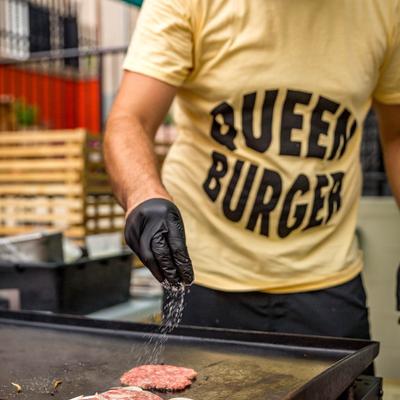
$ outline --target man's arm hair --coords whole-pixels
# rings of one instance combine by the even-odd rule
[[[400,104],[396,105],[388,105],[378,102],[374,102],[374,108],[377,114],[379,122],[380,135],[384,158],[386,171],[394,196],[399,207],[400,207]]]
[[[158,170],[157,161],[154,151],[154,138],[157,130],[169,109],[176,92],[176,88],[170,85],[153,78],[132,72],[125,71],[119,90],[108,118],[103,147],[106,166],[115,196],[126,212],[126,215],[139,204],[151,198],[163,198],[171,200],[170,196],[162,184]]]

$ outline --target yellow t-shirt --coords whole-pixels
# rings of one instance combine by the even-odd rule
[[[123,68],[156,78],[179,88],[175,104],[175,119],[179,135],[168,156],[163,171],[163,181],[183,214],[189,248],[198,284],[225,291],[263,291],[280,293],[320,289],[343,283],[357,275],[362,268],[362,257],[354,239],[361,184],[359,153],[363,122],[373,98],[387,104],[400,103],[400,0],[146,0]]]

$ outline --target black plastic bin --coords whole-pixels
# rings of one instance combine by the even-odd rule
[[[0,289],[15,288],[20,290],[21,308],[27,310],[41,310],[73,314],[87,314],[109,306],[117,304],[128,300],[130,296],[130,286],[133,256],[131,252],[126,251],[116,255],[91,259],[85,258],[72,263],[37,263],[27,264],[21,263],[15,264],[0,261]]]
[[[0,297],[0,310],[8,310],[9,308],[9,303],[7,299]]]

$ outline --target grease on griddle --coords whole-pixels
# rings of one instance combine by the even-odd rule
[[[52,383],[52,389],[50,393],[51,396],[54,396],[58,391],[59,386],[64,382],[61,380],[54,379]]]
[[[12,384],[15,388],[17,393],[21,393],[22,391],[22,386],[17,383],[11,382],[11,386]]]

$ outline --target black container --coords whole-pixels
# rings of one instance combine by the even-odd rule
[[[7,299],[0,297],[0,310],[8,310],[9,308],[9,303]]]
[[[26,264],[22,263],[14,264],[0,261],[0,289],[11,288],[19,289],[21,298],[21,308],[27,310],[41,310],[73,314],[87,314],[109,306],[117,304],[128,300],[130,295],[130,285],[132,265],[132,253],[127,251],[116,255],[92,259],[85,258],[69,264],[61,263],[44,263]]]

